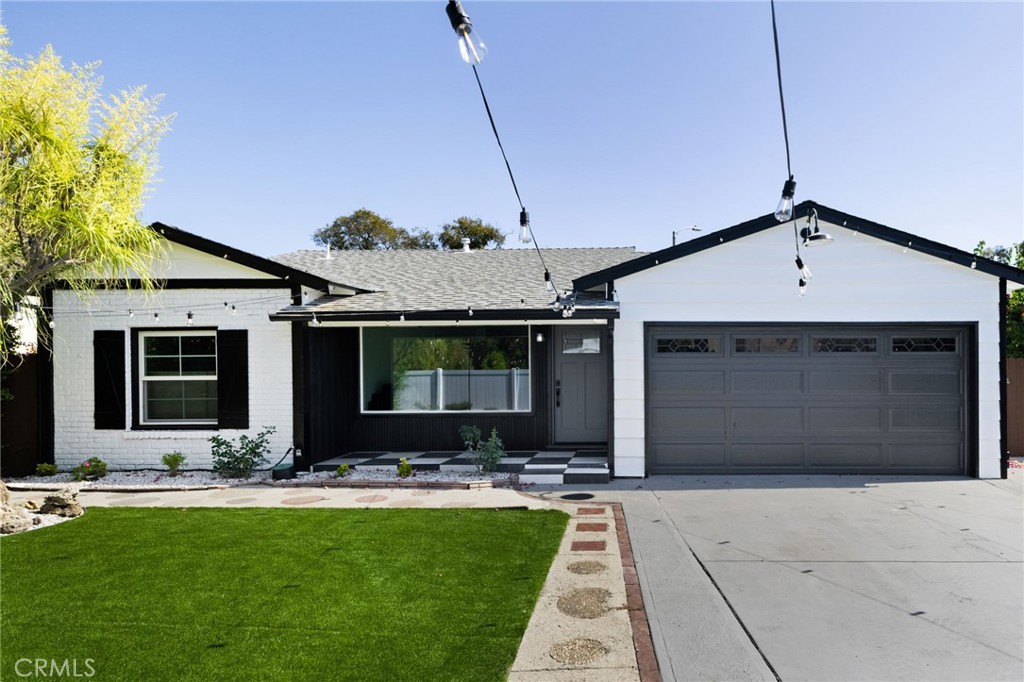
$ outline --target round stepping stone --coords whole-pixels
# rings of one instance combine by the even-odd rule
[[[388,499],[388,497],[383,495],[368,495],[355,498],[355,502],[366,503],[372,503],[384,501]]]
[[[243,498],[239,498],[227,500],[225,504],[232,505],[238,505],[245,504],[258,501],[256,497],[244,497]]]
[[[603,616],[608,610],[606,603],[611,594],[608,590],[601,588],[579,588],[571,591],[559,597],[556,605],[560,612],[573,617],[583,619],[593,619]]]
[[[609,653],[611,649],[598,640],[586,638],[575,638],[557,643],[551,647],[549,654],[553,659],[560,663],[574,665],[586,664],[594,661]]]
[[[307,496],[293,497],[282,500],[280,504],[291,505],[301,505],[308,504],[326,499],[324,496],[308,495]]]
[[[571,563],[567,566],[567,570],[575,574],[586,575],[600,573],[607,570],[607,565],[598,561],[579,561]]]

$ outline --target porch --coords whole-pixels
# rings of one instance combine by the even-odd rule
[[[519,474],[520,483],[547,484],[585,484],[608,483],[610,479],[607,450],[572,450],[562,451],[548,450],[544,451],[510,451],[501,461],[499,471]],[[384,470],[393,471],[402,457],[406,458],[415,471],[475,472],[476,468],[472,462],[470,453],[461,451],[363,451],[350,453],[312,464],[313,471],[333,471],[343,464],[348,464],[352,470]]]

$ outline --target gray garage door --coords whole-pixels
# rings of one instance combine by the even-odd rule
[[[678,325],[650,325],[647,330],[647,436],[649,473],[861,473],[962,474],[965,470],[967,330],[963,328],[905,327],[701,327]]]

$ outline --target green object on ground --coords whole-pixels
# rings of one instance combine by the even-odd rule
[[[130,681],[309,680],[500,680],[506,678],[569,517],[557,511],[450,509],[330,509],[92,508],[78,520],[2,539],[3,568],[0,678],[14,677],[17,659],[76,659],[81,671],[89,658],[97,679]]]

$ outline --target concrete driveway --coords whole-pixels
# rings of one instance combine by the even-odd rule
[[[547,497],[587,491],[598,500],[623,503],[661,672],[665,680],[1024,680],[1024,492],[1019,468],[1006,481],[842,476],[666,477],[614,482],[606,487],[567,486],[532,491]]]

